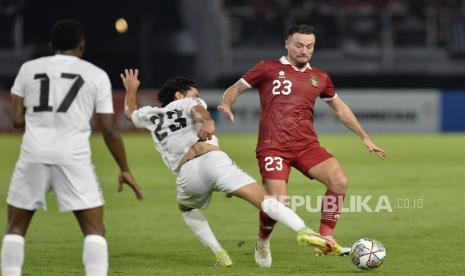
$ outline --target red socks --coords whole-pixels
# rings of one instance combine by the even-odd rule
[[[340,216],[343,205],[345,194],[338,194],[328,191],[327,191],[324,196],[322,201],[321,210],[320,231],[320,235],[325,236],[332,236],[335,227]]]
[[[259,216],[259,220],[260,220],[258,236],[263,240],[269,239],[269,237],[276,223],[276,221],[271,218],[265,213],[262,211],[260,211]]]

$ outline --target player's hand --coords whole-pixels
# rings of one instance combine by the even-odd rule
[[[227,105],[223,103],[218,106],[218,110],[222,111],[231,123],[235,123],[234,115],[231,110],[230,106]]]
[[[126,69],[125,68],[124,73],[120,74],[121,79],[122,79],[126,92],[132,93],[136,93],[138,88],[140,84],[140,82],[138,79],[139,70],[137,69]]]
[[[199,130],[197,135],[201,141],[211,140],[215,132],[215,125],[213,120],[208,120],[204,122]]]
[[[368,149],[371,154],[373,152],[377,154],[379,158],[383,160],[387,159],[387,153],[383,149],[379,147],[369,138],[365,138],[363,141],[365,145]]]
[[[127,184],[134,192],[138,200],[141,201],[143,200],[144,196],[142,192],[140,187],[138,185],[130,172],[126,171],[122,171],[119,175],[118,180],[118,192],[122,192],[123,188],[123,183]]]

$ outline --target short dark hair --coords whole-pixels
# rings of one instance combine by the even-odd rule
[[[164,107],[170,103],[175,100],[175,95],[178,91],[184,94],[192,88],[198,89],[197,85],[192,79],[185,77],[180,76],[173,79],[170,79],[164,82],[164,83],[160,89],[158,95],[158,99],[162,107]]]
[[[300,25],[295,25],[290,28],[288,32],[288,37],[289,37],[296,33],[305,34],[314,34],[315,36],[315,30],[313,26],[305,24],[298,24]]]
[[[53,27],[51,33],[51,45],[54,50],[64,51],[66,50],[75,49],[79,44],[84,37],[82,26],[77,20],[71,19],[65,19],[56,22]]]

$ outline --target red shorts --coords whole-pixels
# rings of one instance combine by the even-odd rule
[[[259,165],[260,172],[262,179],[267,179],[288,180],[291,166],[295,168],[307,176],[309,169],[322,162],[334,156],[325,149],[318,144],[320,143],[313,143],[306,148],[295,151],[265,150],[257,153],[257,157]]]

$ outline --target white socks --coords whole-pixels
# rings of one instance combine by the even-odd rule
[[[205,246],[211,249],[214,254],[224,250],[217,240],[212,231],[206,219],[198,209],[193,209],[189,211],[181,212],[185,222],[189,227],[195,235],[202,243]]]
[[[20,276],[21,274],[24,257],[24,245],[25,241],[23,236],[12,234],[6,234],[3,239],[2,247],[1,252],[1,272],[3,276]]]
[[[83,260],[86,272],[86,276],[106,276],[108,268],[108,257],[107,244],[104,237],[97,235],[89,235],[84,238]],[[1,254],[1,270],[2,276],[20,276],[21,274],[24,257],[24,245],[25,241],[23,236],[11,234],[6,234],[3,239]]]
[[[304,221],[292,210],[286,206],[282,203],[271,197],[269,197],[264,199],[264,200],[261,204],[262,211],[266,213],[270,217],[278,222],[282,223],[296,232],[298,232],[306,227]]]
[[[104,237],[99,235],[87,235],[84,240],[83,257],[83,261],[85,268],[86,276],[106,276],[108,268],[108,254],[107,243]]]

